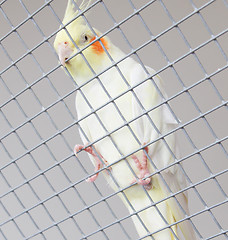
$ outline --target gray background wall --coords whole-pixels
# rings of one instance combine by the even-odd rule
[[[0,140],[0,239],[49,239],[78,239],[116,221],[113,225],[88,237],[88,239],[137,239],[137,234],[130,219],[125,217],[129,214],[122,203],[109,187],[101,175],[94,184],[89,184],[84,181],[88,173],[92,173],[93,167],[85,153],[80,153],[78,160],[73,154],[73,148],[76,143],[81,143],[78,133],[74,103],[76,86],[59,66],[57,56],[52,47],[56,32],[63,17],[67,0],[57,0],[50,1],[36,0],[2,0],[0,4],[0,73]],[[168,65],[160,74],[164,81],[166,94],[172,98],[169,102],[175,114],[185,126],[178,130],[182,157],[187,157],[183,162],[183,166],[192,184],[201,183],[189,189],[189,203],[192,220],[204,240],[218,234],[214,239],[228,239],[227,235],[221,234],[220,226],[226,232],[228,228],[227,179],[228,122],[227,103],[228,94],[227,67],[228,42],[227,25],[228,18],[226,1],[220,0],[211,1],[166,0],[154,2],[139,13],[156,40],[141,49],[137,52],[143,63],[159,71]],[[107,31],[115,25],[104,7],[104,3],[118,24],[134,12],[129,0],[105,0],[92,8],[87,18],[91,24],[102,32]],[[127,53],[131,51],[123,36],[124,33],[134,50],[152,38],[139,16],[136,15],[119,26],[121,30],[115,29],[108,34],[114,43]],[[132,0],[137,10],[150,1]],[[185,86],[188,90],[179,94]],[[174,22],[179,24],[172,28]],[[197,12],[193,9],[202,9]]]

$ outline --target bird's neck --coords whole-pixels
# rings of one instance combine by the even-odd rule
[[[104,52],[102,56],[97,56],[97,61],[94,61],[94,58],[91,62],[91,59],[87,59],[89,64],[90,64],[90,68],[87,64],[83,64],[82,66],[78,66],[78,68],[73,67],[69,66],[68,70],[71,74],[76,82],[78,86],[84,86],[88,82],[95,82],[91,79],[95,78],[101,74],[108,71],[104,71],[113,65],[113,61],[116,62],[118,61],[126,55],[122,52],[122,51],[112,44],[108,49],[109,57],[108,54]],[[80,68],[80,71],[77,69]]]

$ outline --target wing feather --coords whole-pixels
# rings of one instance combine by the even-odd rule
[[[143,83],[133,89],[136,99],[133,95],[132,104],[133,118],[143,114],[143,117],[138,118],[135,122],[134,129],[142,144],[150,142],[156,139],[159,135],[158,131],[162,134],[170,131],[177,126],[178,122],[173,115],[168,105],[164,104],[156,108],[154,108],[162,102],[162,98],[158,91],[161,91],[164,97],[166,97],[165,93],[163,93],[161,78],[157,75],[153,77],[153,79],[157,86],[154,85],[151,79],[144,81],[148,76],[145,70],[138,64],[132,69],[130,80],[132,87],[142,82]],[[151,158],[159,169],[167,166],[175,161],[173,154],[171,154],[170,150],[177,155],[176,140],[175,134],[171,134],[165,138],[167,144],[169,148],[162,142],[158,148],[153,148],[148,152]],[[185,214],[189,214],[187,197],[187,193],[179,193],[175,198],[170,198],[167,202],[169,209],[167,213],[173,221],[178,221],[185,218]],[[180,165],[177,164],[161,172],[164,179],[172,192],[175,193],[179,191],[187,186],[184,174],[181,170]],[[188,220],[178,224],[178,226],[186,240],[195,239],[192,228]],[[160,178],[160,186],[165,196],[169,196],[170,192]],[[157,73],[152,69],[147,67],[147,71],[151,74]],[[154,111],[150,111],[153,107]]]

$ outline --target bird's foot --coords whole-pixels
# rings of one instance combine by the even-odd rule
[[[102,161],[99,159],[102,159],[105,164],[108,165],[108,162],[103,158],[101,154],[96,151],[96,153],[91,146],[85,148],[85,145],[80,145],[76,144],[74,149],[74,153],[77,157],[77,153],[84,148],[84,152],[85,151],[93,156],[93,157],[95,161],[95,172],[99,171],[101,169]],[[100,173],[97,173],[95,174],[86,180],[88,182],[94,182],[97,178],[99,174]],[[111,167],[110,167],[107,169],[111,170]],[[98,156],[99,154],[99,158]]]
[[[137,180],[136,180],[138,184],[142,185],[148,190],[152,188],[152,181],[151,177],[146,177],[151,174],[150,173],[147,164],[147,157],[144,151],[143,152],[143,156],[141,161],[134,155],[132,155],[132,157],[139,171],[139,175]],[[148,153],[148,147],[146,147],[144,148],[147,153]]]

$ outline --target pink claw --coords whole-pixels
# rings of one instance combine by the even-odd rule
[[[93,150],[92,147],[86,147],[86,149],[84,145],[76,145],[74,149],[74,153],[77,157],[77,153],[82,149],[85,148],[84,150],[88,153],[92,155],[94,157],[95,161],[95,172],[101,169],[101,167],[102,163],[97,155]],[[97,178],[99,174],[100,173],[97,173],[95,174],[86,180],[88,182],[94,182]],[[103,158],[101,154],[98,153],[100,157],[104,162],[107,166],[108,164],[108,162]],[[111,169],[110,167],[109,170]]]
[[[137,181],[137,183],[144,186],[147,190],[151,189],[151,178],[149,177],[145,179],[141,179],[144,178],[150,174],[147,164],[147,157],[145,153],[143,151],[143,157],[141,163],[139,160],[135,155],[132,155],[132,157],[136,165],[136,166],[139,170],[140,171],[139,178]],[[148,153],[148,147],[145,147],[146,152]]]

